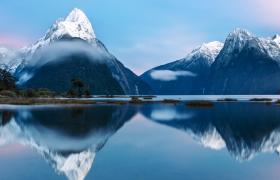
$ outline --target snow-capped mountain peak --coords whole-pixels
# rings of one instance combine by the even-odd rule
[[[54,40],[60,38],[64,36],[69,36],[75,38],[80,38],[84,40],[91,40],[96,38],[93,28],[89,20],[83,11],[79,9],[75,8],[76,9],[72,10],[66,18],[58,20],[51,28],[48,32],[46,36],[46,38],[50,38]]]
[[[280,60],[280,36],[278,35],[273,36],[275,37],[269,38],[262,38],[254,36],[249,32],[247,30],[236,28],[233,32],[229,34],[228,38],[226,40],[223,52],[224,55],[228,55],[229,57],[233,53],[241,52],[243,48],[244,48],[246,44],[250,47],[252,48],[258,49],[261,53],[269,55],[272,58],[278,61]]]
[[[221,50],[223,48],[224,44],[218,41],[212,41],[214,42],[206,43],[202,44],[202,45],[191,52],[185,59],[189,59],[203,57],[209,59],[209,62],[212,63],[215,59]]]
[[[87,17],[84,12],[80,9],[76,8],[74,8],[65,19],[65,21],[76,22],[87,22],[89,21]]]
[[[234,31],[229,34],[226,40],[225,45],[226,49],[230,50],[228,51],[238,50],[240,51],[244,46],[247,42],[249,40],[254,37],[251,34],[251,33],[246,30],[238,28],[237,27]]]
[[[236,36],[242,38],[244,38],[252,36],[252,34],[248,31],[245,29],[237,28],[232,31],[234,32],[231,32],[229,36],[232,37]]]
[[[96,37],[92,26],[89,20],[83,11],[79,9],[75,8],[69,14],[69,15],[64,18],[61,18],[55,22],[47,32],[45,36],[40,39],[35,43],[31,46],[23,49],[23,51],[29,54],[32,54],[37,50],[48,45],[53,42],[62,38],[65,37],[79,38],[89,42],[92,42]]]
[[[225,65],[228,63],[228,59],[230,58],[232,54],[236,53],[241,52],[244,47],[250,40],[254,39],[254,37],[251,33],[246,30],[238,28],[237,28],[232,32],[230,33],[226,39],[224,46],[220,54],[223,60],[221,61],[218,60],[219,64],[221,64]]]
[[[69,31],[73,33],[73,37],[75,37],[75,35],[79,35],[77,36],[85,40],[87,40],[92,38],[96,38],[93,28],[89,20],[83,11],[79,9],[75,8],[75,9],[71,11],[69,15],[67,16],[63,22],[66,28],[68,28]],[[74,32],[76,33],[78,34],[74,34]],[[74,31],[76,30],[77,32]]]

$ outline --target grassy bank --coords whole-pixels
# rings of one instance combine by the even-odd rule
[[[64,99],[46,98],[0,98],[0,104],[20,105],[40,105],[57,104],[70,104],[68,105],[73,104],[96,104],[96,102],[92,100],[73,99]]]
[[[254,103],[256,102],[260,103],[273,104],[280,105],[280,100],[274,101],[266,99],[253,99],[255,100],[250,99],[246,101],[239,101],[236,99],[220,99],[211,101],[203,100],[189,100],[167,99],[157,100],[149,97],[149,98],[137,96],[126,96],[124,100],[115,99],[113,96],[112,98],[106,97],[107,98],[99,97],[94,97],[94,99],[77,98],[77,99],[73,98],[51,97],[6,97],[0,96],[0,104],[13,105],[84,105],[99,104],[122,105],[132,104],[137,105],[155,103],[167,104],[174,105],[182,103],[186,105],[187,107],[192,108],[212,108],[215,104],[224,103],[245,102],[250,103]]]

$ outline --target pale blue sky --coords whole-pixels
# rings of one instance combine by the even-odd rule
[[[7,44],[11,46],[20,46],[29,44],[44,35],[47,29],[60,17],[64,17],[75,7],[82,9],[87,15],[91,21],[94,27],[97,36],[118,59],[138,74],[157,65],[178,59],[186,56],[188,52],[202,43],[217,40],[224,41],[228,33],[236,27],[245,28],[259,36],[272,36],[280,31],[279,11],[280,3],[276,0],[133,0],[28,0],[0,0],[0,44]]]

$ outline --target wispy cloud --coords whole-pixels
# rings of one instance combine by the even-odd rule
[[[0,45],[7,46],[13,48],[20,48],[30,43],[27,39],[21,37],[17,37],[13,35],[14,36],[10,35],[0,35]]]
[[[153,71],[152,71],[150,75],[151,75],[151,76],[154,80],[165,81],[172,81],[176,80],[180,77],[187,77],[185,76],[194,77],[198,75],[194,73],[189,71],[179,71],[163,70],[155,70]]]

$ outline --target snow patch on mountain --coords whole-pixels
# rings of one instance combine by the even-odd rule
[[[260,50],[264,49],[263,50],[263,52],[266,53],[272,58],[280,62],[280,42],[278,45],[277,41],[274,40],[270,38],[259,38]]]
[[[152,79],[162,81],[174,81],[178,79],[180,77],[187,77],[185,76],[193,77],[198,76],[194,73],[189,71],[180,71],[164,70],[154,70],[150,73],[150,77],[151,75]]]
[[[209,60],[209,64],[212,64],[215,59],[218,55],[222,48],[223,48],[224,44],[218,41],[212,41],[214,42],[206,43],[205,43],[191,52],[187,57],[183,59],[183,61],[187,61],[192,59],[194,58],[198,59],[198,58],[202,57],[208,60]]]

